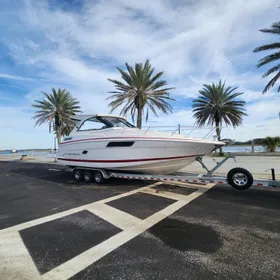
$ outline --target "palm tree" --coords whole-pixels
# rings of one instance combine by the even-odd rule
[[[275,62],[280,59],[280,54],[279,50],[280,46],[280,42],[277,42],[269,44],[263,45],[254,49],[254,52],[273,50],[277,51],[264,57],[258,62],[257,67],[259,68],[265,65],[270,63]],[[280,65],[279,63],[273,67],[263,74],[263,78],[268,76],[273,73],[277,72],[275,76],[271,79],[265,87],[263,91],[263,93],[267,92],[270,88],[274,86],[276,82],[280,77]],[[270,29],[262,29],[259,31],[266,33],[275,34],[279,36],[280,34],[280,22],[277,22],[273,23]],[[280,90],[280,85],[278,88],[278,93]]]
[[[280,137],[265,137],[267,138],[263,139],[262,144],[265,148],[267,152],[275,152],[277,147],[280,146]]]
[[[53,129],[57,137],[58,145],[61,141],[61,137],[67,134],[72,129],[75,124],[75,121],[71,119],[71,116],[81,112],[80,110],[79,102],[76,98],[72,97],[70,93],[65,89],[61,90],[60,88],[56,91],[53,87],[51,95],[43,91],[44,100],[35,100],[32,107],[39,109],[39,110],[35,112],[35,116],[32,118],[36,120],[35,126],[45,124],[43,123],[48,123],[49,127],[49,133]]]
[[[196,120],[196,124],[200,127],[204,125],[215,125],[216,129],[217,136],[219,141],[221,140],[221,127],[224,122],[226,126],[227,125],[232,125],[234,128],[242,124],[243,116],[246,116],[244,105],[245,105],[245,101],[236,100],[237,97],[244,93],[234,92],[238,87],[225,86],[225,81],[223,84],[220,79],[218,84],[213,83],[210,85],[204,84],[203,89],[199,91],[200,94],[198,98],[193,100],[193,110],[194,116]],[[222,147],[220,147],[220,155],[223,155]]]
[[[146,108],[146,121],[148,120],[149,114],[149,109],[156,116],[158,116],[156,109],[166,114],[172,113],[172,106],[166,101],[175,100],[169,96],[169,91],[175,88],[165,87],[168,82],[158,79],[163,75],[163,71],[153,75],[154,71],[148,59],[144,65],[141,63],[136,63],[134,68],[126,63],[126,72],[117,67],[123,81],[108,79],[110,82],[114,83],[116,90],[108,93],[114,94],[106,99],[115,99],[109,103],[112,112],[117,108],[122,105],[124,106],[120,112],[121,115],[131,114],[133,122],[135,118],[135,114],[137,114],[137,127],[142,128],[142,117]]]

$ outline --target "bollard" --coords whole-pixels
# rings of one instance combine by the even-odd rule
[[[275,181],[276,180],[275,175],[275,169],[273,167],[271,170],[272,176],[272,180]]]

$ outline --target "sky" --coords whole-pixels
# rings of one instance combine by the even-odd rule
[[[261,77],[267,68],[257,69],[255,64],[265,53],[252,53],[254,47],[278,41],[275,35],[264,34],[258,30],[269,27],[274,22],[279,20],[279,1],[273,0],[260,1],[252,0],[149,0],[106,0],[102,1],[86,0],[0,0],[0,126],[1,131],[0,149],[53,148],[54,136],[48,132],[48,126],[34,127],[34,110],[31,106],[34,100],[43,98],[41,91],[50,92],[52,88],[66,88],[79,100],[84,113],[109,113],[107,98],[114,85],[106,79],[121,79],[116,67],[123,67],[126,62],[132,65],[149,59],[156,71],[164,71],[163,77],[174,89],[170,94],[177,102],[172,102],[173,114],[156,117],[151,116],[146,126],[166,126],[171,130],[179,124],[183,126],[193,126],[195,121],[192,116],[192,101],[197,95],[203,84],[217,82],[221,79],[231,86],[238,86],[238,91],[245,93],[240,97],[245,100],[248,117],[244,117],[243,126],[237,129],[223,128],[222,137],[243,141],[258,137],[275,136],[280,134],[280,93],[276,93],[276,87],[265,94],[262,91],[268,80]],[[182,133],[188,134],[189,128]]]

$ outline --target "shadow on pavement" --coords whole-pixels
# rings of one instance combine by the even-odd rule
[[[163,241],[167,245],[175,249],[182,251],[199,251],[207,253],[213,253],[223,246],[222,240],[220,236],[212,227],[199,224],[189,223],[179,220],[170,218],[166,218],[151,228],[149,232]]]

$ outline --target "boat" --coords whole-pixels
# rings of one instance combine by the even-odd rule
[[[119,116],[100,114],[94,115],[81,115],[72,117],[76,121],[76,125],[68,137],[67,135],[60,144],[56,155],[58,163],[70,167],[92,168],[116,171],[123,171],[150,174],[168,174],[179,170],[194,162],[196,158],[209,154],[219,147],[224,145],[223,142],[194,138],[178,134],[152,131],[148,129],[142,130],[129,123],[126,118]]]

